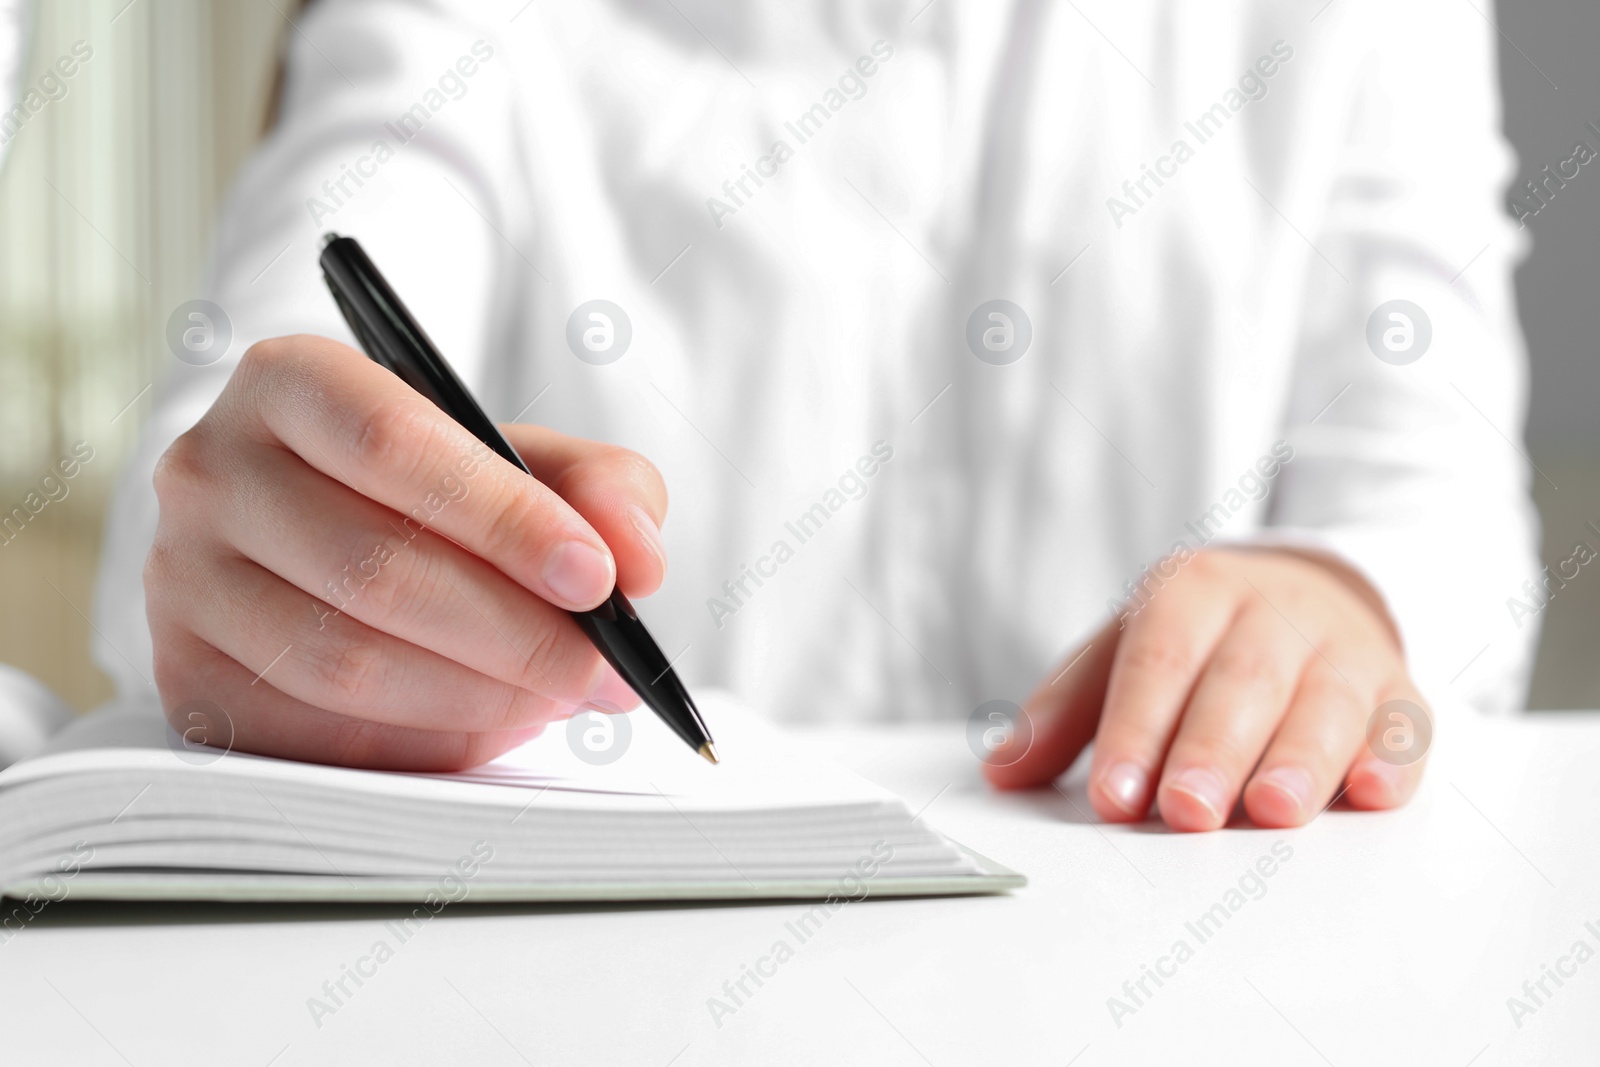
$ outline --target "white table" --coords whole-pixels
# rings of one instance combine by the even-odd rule
[[[1333,810],[1296,833],[1239,828],[1195,836],[1095,825],[1076,778],[1060,793],[1002,797],[985,791],[958,728],[806,733],[802,744],[853,756],[859,770],[906,795],[936,827],[1032,878],[1029,888],[1006,897],[850,903],[835,915],[730,1015],[715,1021],[707,1002],[765,954],[804,908],[796,903],[699,907],[449,907],[401,947],[333,1014],[315,1024],[307,1001],[368,950],[402,909],[53,905],[0,949],[0,1062],[98,1065],[412,1063],[643,1065],[760,1064],[1314,1064],[1580,1064],[1600,1061],[1600,959],[1560,962],[1579,939],[1600,953],[1600,715],[1445,723],[1423,791],[1406,811],[1375,815]],[[1202,943],[1189,928],[1280,840],[1293,854]],[[1574,972],[1517,1025],[1506,1003],[1548,965]],[[1135,1003],[1122,989],[1183,939],[1193,957],[1160,963],[1169,976]],[[1137,1010],[1114,1021],[1107,999],[1116,995]]]

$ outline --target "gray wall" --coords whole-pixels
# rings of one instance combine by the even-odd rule
[[[1600,451],[1600,431],[1593,408],[1600,397],[1600,214],[1600,163],[1597,159],[1551,198],[1550,203],[1526,223],[1534,238],[1533,253],[1518,276],[1518,292],[1533,359],[1533,397],[1528,439],[1542,453],[1553,457],[1593,459]],[[1600,152],[1600,135],[1585,126],[1588,121],[1600,128],[1600,4],[1593,0],[1523,0],[1501,4],[1501,72],[1506,100],[1505,128],[1519,155],[1519,175],[1526,180],[1543,166],[1567,158],[1579,138]]]
[[[1600,547],[1600,537],[1585,528],[1590,520],[1600,527],[1600,337],[1600,159],[1587,165],[1526,224],[1533,236],[1533,251],[1517,277],[1517,290],[1532,363],[1532,392],[1528,433],[1531,456],[1558,489],[1537,478],[1534,492],[1545,524],[1545,561],[1565,559],[1580,539]],[[1593,0],[1524,0],[1499,4],[1501,69],[1505,98],[1505,129],[1519,156],[1519,181],[1569,157],[1579,139],[1600,152],[1600,134],[1585,125],[1600,126],[1600,4]],[[1600,634],[1600,567],[1591,565],[1553,599],[1544,616],[1544,634],[1530,702],[1533,707],[1600,707],[1600,659],[1594,645]]]

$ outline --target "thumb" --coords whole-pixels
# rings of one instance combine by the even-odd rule
[[[1087,642],[1072,649],[1024,703],[1022,716],[1008,741],[991,752],[983,772],[992,785],[1004,791],[1048,786],[1069,767],[1095,735],[1120,631],[1115,619]]]

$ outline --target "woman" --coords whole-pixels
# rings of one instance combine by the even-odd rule
[[[242,748],[300,758],[392,767],[453,767],[492,758],[582,699],[633,703],[560,609],[595,605],[615,578],[643,612],[690,686],[718,684],[787,719],[961,717],[1033,689],[1020,720],[1002,714],[988,775],[1003,788],[1050,783],[1094,739],[1088,794],[1104,819],[1140,820],[1153,804],[1179,830],[1218,828],[1240,800],[1259,824],[1302,824],[1340,793],[1362,809],[1402,804],[1423,768],[1366,743],[1369,721],[1387,704],[1459,696],[1488,709],[1519,703],[1533,634],[1505,623],[1503,598],[1535,570],[1520,430],[1525,382],[1507,277],[1520,245],[1497,201],[1511,163],[1498,134],[1491,29],[1461,4],[1092,3],[647,4],[624,0],[486,14],[464,1],[320,0],[298,20],[275,127],[242,174],[221,221],[208,295],[231,323],[231,347],[175,367],[117,503],[99,603],[100,659],[130,689],[156,684],[169,711],[202,698],[226,708]],[[357,352],[314,266],[322,233],[357,235],[538,474],[534,484],[495,461],[464,468],[472,442]],[[426,499],[446,500],[413,538],[401,520]],[[664,534],[667,485],[679,504]]]

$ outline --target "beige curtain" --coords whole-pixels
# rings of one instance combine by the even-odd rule
[[[80,440],[93,449],[94,459],[49,500],[24,526],[0,532],[0,660],[28,669],[82,708],[110,693],[87,656],[91,588],[106,497],[149,405],[149,387],[171,359],[163,338],[170,310],[194,295],[212,218],[231,174],[259,135],[275,52],[294,7],[283,0],[40,0],[23,85],[37,109],[0,125],[11,151],[0,176],[0,514],[11,512]]]

